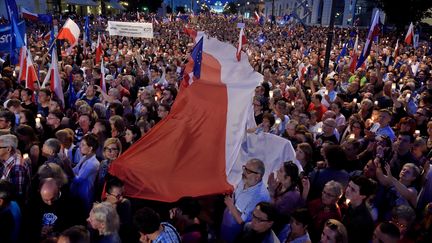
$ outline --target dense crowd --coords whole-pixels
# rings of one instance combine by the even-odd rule
[[[184,198],[169,207],[139,208],[134,200],[124,197],[123,181],[107,173],[111,163],[169,114],[183,79],[183,71],[194,43],[182,21],[159,20],[154,26],[154,39],[146,39],[110,36],[105,31],[108,20],[152,22],[153,16],[130,13],[111,17],[90,16],[92,44],[81,43],[68,52],[68,42],[59,42],[61,60],[59,66],[65,98],[64,105],[48,87],[25,87],[25,80],[17,80],[19,68],[4,62],[0,82],[0,134],[0,242],[281,242],[338,242],[429,242],[432,238],[432,173],[429,168],[432,155],[432,47],[430,42],[421,41],[418,48],[403,44],[400,32],[382,33],[363,66],[355,70],[351,69],[352,44],[346,55],[341,55],[345,43],[354,43],[355,35],[359,36],[360,48],[364,45],[366,30],[335,28],[328,75],[323,77],[327,27],[306,27],[293,22],[263,26],[245,19],[248,43],[243,47],[253,68],[263,74],[263,81],[255,90],[252,103],[257,126],[247,129],[249,133],[270,133],[290,140],[296,152],[294,161],[287,161],[264,182],[265,162],[258,159],[245,161],[241,180],[231,195],[223,195],[202,199]],[[192,16],[187,26],[237,46],[239,29],[232,16]],[[27,42],[37,68],[40,82],[44,80],[50,64],[49,42],[40,37],[50,29],[37,23],[28,23]],[[95,60],[97,33],[102,34],[106,89],[100,88],[101,66]],[[72,16],[83,27],[85,18]],[[399,48],[394,49],[399,38]]]

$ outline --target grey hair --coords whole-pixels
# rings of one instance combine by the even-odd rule
[[[101,203],[95,203],[91,211],[98,222],[102,223],[106,226],[105,227],[102,234],[107,235],[112,234],[118,231],[120,226],[120,220],[116,210],[112,204],[108,202],[103,202]]]
[[[14,149],[16,149],[18,145],[18,138],[14,135],[10,134],[0,135],[0,140],[3,144],[3,146],[8,147],[10,146],[11,147]]]
[[[329,187],[328,188],[331,192],[333,195],[337,195],[338,199],[339,198],[342,196],[343,192],[343,187],[339,182],[332,180],[325,184],[325,187]]]
[[[50,139],[46,140],[44,144],[52,149],[55,154],[59,153],[61,148],[61,143],[58,139],[54,138],[48,138]]]
[[[250,159],[249,162],[256,164],[257,168],[257,172],[259,172],[262,177],[265,173],[265,166],[263,161],[259,159],[255,158],[254,159]]]

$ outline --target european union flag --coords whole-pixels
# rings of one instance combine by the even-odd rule
[[[38,14],[38,20],[45,23],[50,24],[52,24],[52,15],[50,14]]]
[[[194,76],[199,79],[201,74],[202,55],[203,49],[203,37],[201,37],[201,38],[194,47],[192,51],[191,56],[194,62],[193,73]]]

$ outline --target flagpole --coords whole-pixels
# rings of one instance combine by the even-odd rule
[[[327,35],[326,51],[325,55],[324,70],[322,78],[322,82],[323,84],[327,76],[329,67],[330,55],[332,44],[334,32],[335,12],[335,4],[336,0],[332,0],[331,11],[330,18],[329,29]]]

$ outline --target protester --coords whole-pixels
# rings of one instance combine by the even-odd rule
[[[121,14],[89,15],[89,40],[71,47],[68,41],[55,41],[59,56],[58,68],[64,104],[50,85],[42,86],[42,82],[50,67],[50,42],[40,37],[51,28],[35,21],[26,22],[26,46],[33,59],[39,81],[27,85],[27,77],[18,78],[21,70],[11,63],[10,53],[0,53],[1,63],[0,102],[5,107],[0,109],[0,179],[11,183],[14,193],[0,193],[0,213],[7,216],[6,222],[12,222],[9,212],[10,205],[16,200],[23,211],[23,225],[36,224],[30,231],[8,231],[12,224],[7,223],[5,230],[0,229],[0,239],[9,239],[11,235],[36,236],[31,240],[55,238],[60,233],[59,242],[89,242],[88,231],[78,226],[68,229],[71,225],[85,225],[80,211],[89,212],[96,200],[108,201],[95,207],[114,206],[120,218],[120,228],[103,229],[92,211],[91,221],[102,237],[130,242],[138,232],[130,228],[125,234],[122,226],[135,214],[142,242],[162,242],[166,239],[171,242],[213,239],[223,239],[232,242],[238,239],[262,242],[262,238],[280,230],[280,216],[285,224],[290,222],[288,215],[293,216],[288,242],[303,242],[318,241],[321,234],[321,242],[342,242],[395,241],[398,236],[393,226],[398,226],[401,240],[422,241],[427,233],[419,233],[417,229],[428,229],[431,198],[431,176],[430,165],[432,142],[432,50],[427,31],[421,35],[418,47],[403,42],[399,37],[406,34],[384,29],[372,44],[370,55],[359,68],[352,67],[354,52],[355,35],[359,36],[359,46],[364,48],[367,32],[360,28],[335,28],[328,70],[324,70],[325,51],[328,28],[320,26],[304,26],[293,20],[282,23],[278,16],[272,27],[241,17],[202,13],[188,16],[188,27],[238,47],[237,21],[246,23],[245,33],[248,43],[242,47],[252,68],[263,75],[261,83],[256,86],[254,98],[250,100],[250,116],[257,124],[246,127],[247,131],[256,134],[277,135],[289,140],[296,150],[295,158],[302,169],[293,164],[286,166],[280,160],[277,167],[267,167],[267,161],[251,160],[244,165],[241,182],[234,187],[233,196],[225,195],[221,209],[218,205],[191,209],[191,205],[178,205],[172,226],[162,221],[168,218],[168,207],[156,207],[161,216],[149,209],[133,212],[141,204],[125,197],[136,197],[123,188],[143,186],[130,184],[128,179],[110,181],[110,170],[121,154],[127,155],[129,147],[161,127],[159,122],[176,118],[176,96],[184,91],[183,79],[194,41],[184,29],[185,21],[172,15],[162,18],[153,14],[130,12]],[[149,22],[157,18],[160,23],[153,22],[154,38],[149,39],[107,35],[107,21]],[[80,26],[85,26],[85,17],[71,12],[53,16],[59,27],[70,17]],[[40,222],[42,212],[55,214],[59,221],[47,226]],[[312,216],[312,223],[303,215],[294,215],[297,209],[306,204]],[[96,62],[96,40],[100,33],[103,62]],[[267,174],[276,173],[276,179],[270,181],[268,191],[263,182]],[[378,182],[378,189],[375,195],[371,181]],[[178,150],[168,147],[163,151],[170,154]],[[151,185],[155,193],[166,189]],[[349,43],[347,55],[342,52],[345,43]],[[100,81],[104,72],[106,86]],[[172,173],[182,169],[179,163]],[[156,154],[150,159],[159,162]],[[220,202],[217,195],[209,197]],[[204,98],[209,94],[197,92]],[[343,190],[348,203],[342,199]],[[270,208],[276,208],[276,217]]]

